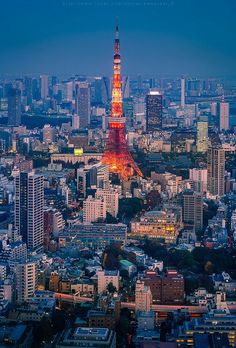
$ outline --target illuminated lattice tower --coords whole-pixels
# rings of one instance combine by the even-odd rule
[[[120,45],[118,25],[116,27],[115,49],[114,56],[114,72],[113,79],[112,96],[111,115],[109,118],[109,123],[108,138],[106,144],[105,150],[102,159],[102,163],[108,165],[110,173],[116,173],[120,175],[121,179],[126,180],[130,177],[136,173],[140,176],[142,176],[142,173],[139,168],[134,161],[128,149],[126,138],[125,127],[125,118],[123,114],[122,101],[121,79],[120,70]]]

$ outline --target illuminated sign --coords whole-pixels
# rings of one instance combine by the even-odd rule
[[[74,151],[74,155],[78,156],[82,156],[83,154],[83,148],[75,148]]]

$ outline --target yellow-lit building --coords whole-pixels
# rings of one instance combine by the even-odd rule
[[[173,211],[160,211],[152,210],[154,211],[147,212],[144,216],[140,218],[140,221],[135,221],[131,223],[131,234],[136,236],[152,238],[159,239],[164,239],[166,243],[175,243],[180,230],[182,227],[181,213],[180,215]]]
[[[212,336],[213,341],[215,337],[219,342],[220,336],[225,335],[228,340],[230,347],[236,347],[236,316],[227,312],[226,310],[222,310],[216,309],[206,314],[201,318],[197,318],[190,321],[184,322],[183,326],[179,326],[177,334],[176,342],[179,347],[183,345],[189,347],[194,346],[195,336],[198,335],[208,335]]]

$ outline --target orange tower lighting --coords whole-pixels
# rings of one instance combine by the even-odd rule
[[[120,175],[121,179],[127,180],[136,173],[140,176],[142,176],[142,173],[132,157],[129,151],[126,139],[125,124],[125,118],[123,114],[121,82],[120,67],[121,66],[119,33],[118,24],[116,26],[116,32],[114,54],[114,66],[113,83],[112,94],[111,115],[109,118],[109,125],[108,136],[106,144],[104,153],[102,159],[102,163],[108,165],[110,173],[116,173]]]

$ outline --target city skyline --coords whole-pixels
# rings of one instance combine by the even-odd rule
[[[223,5],[219,0],[205,4],[202,0],[185,4],[183,0],[175,1],[166,0],[165,2],[153,1],[146,2],[138,1],[120,2],[84,1],[67,1],[57,2],[53,0],[47,2],[43,0],[32,4],[22,1],[19,6],[16,0],[8,4],[5,0],[2,9],[0,27],[2,32],[1,59],[1,65],[0,74],[38,74],[42,73],[53,74],[72,74],[111,75],[112,67],[108,63],[111,56],[113,47],[106,42],[112,42],[113,33],[112,28],[117,15],[121,26],[122,49],[125,54],[122,62],[123,70],[123,75],[145,74],[149,75],[156,74],[192,74],[213,76],[234,75],[234,63],[236,58],[235,39],[235,32],[233,28],[233,15],[236,5],[233,1],[229,0]],[[8,26],[9,22],[13,22],[15,26]]]
[[[0,0],[3,4],[0,15],[1,44],[0,87],[0,347],[64,348],[69,347],[137,348],[236,347],[236,82],[234,62],[236,58],[234,16],[236,5],[230,0],[223,2],[210,0],[204,5],[203,0],[39,0],[32,1]]]

